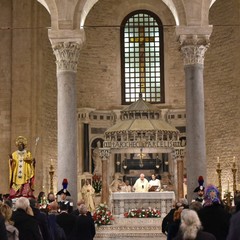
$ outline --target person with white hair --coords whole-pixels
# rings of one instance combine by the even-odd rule
[[[16,211],[13,212],[12,219],[14,223],[14,226],[18,229],[19,233],[19,240],[43,240],[38,223],[34,216],[28,199],[24,197],[19,197],[15,203]]]
[[[134,191],[137,192],[148,192],[149,187],[149,183],[147,179],[146,179],[144,174],[142,173],[141,172],[139,179],[137,179],[133,187]]]
[[[177,237],[174,238],[174,240],[216,240],[215,236],[213,234],[206,232],[202,231],[202,227],[201,223],[197,214],[194,210],[187,209],[183,209],[181,213],[181,220],[180,229],[178,234]]]
[[[4,204],[0,203],[0,215],[2,215],[4,217],[6,229],[7,231],[7,238],[2,237],[1,232],[0,235],[1,239],[15,240],[19,240],[19,233],[16,227],[13,226],[14,223],[11,221],[12,213],[13,212],[11,208],[6,204]]]

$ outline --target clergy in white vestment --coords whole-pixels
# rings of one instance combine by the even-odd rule
[[[130,185],[128,180],[126,180],[124,185],[122,186],[121,187],[121,192],[132,192],[132,188],[131,185]]]
[[[153,186],[154,187],[154,191],[160,191],[161,189],[161,183],[159,179],[157,179],[155,174],[152,174],[152,178],[149,182],[149,188],[150,190]]]
[[[140,178],[136,180],[135,184],[134,184],[133,188],[135,191],[136,192],[148,192],[149,186],[148,180],[146,179],[144,174],[142,172],[140,175]]]

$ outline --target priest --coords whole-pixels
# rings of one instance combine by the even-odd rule
[[[134,191],[137,192],[148,192],[149,186],[148,180],[146,179],[144,174],[142,173],[141,172],[139,179],[137,179],[133,187]]]

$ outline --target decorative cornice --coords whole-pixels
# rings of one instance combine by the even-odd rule
[[[204,64],[204,59],[205,53],[207,50],[210,44],[209,41],[209,35],[180,35],[179,40],[181,46],[180,48],[184,61],[184,65]]]
[[[81,46],[79,43],[75,42],[61,42],[53,44],[52,45],[53,50],[55,57],[56,55],[57,72],[64,71],[70,71],[77,72],[77,66],[80,53]]]

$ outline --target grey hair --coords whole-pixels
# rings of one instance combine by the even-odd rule
[[[188,209],[184,209],[181,214],[181,223],[180,228],[183,236],[183,240],[187,240],[186,239],[190,240],[194,240],[196,237],[198,232],[202,227],[201,223],[197,214],[196,211]]]
[[[78,209],[80,214],[82,215],[87,213],[87,208],[85,204],[81,204]]]
[[[25,197],[21,197],[19,198],[18,198],[15,204],[15,207],[18,209],[23,209],[25,212],[30,205],[29,199]]]

